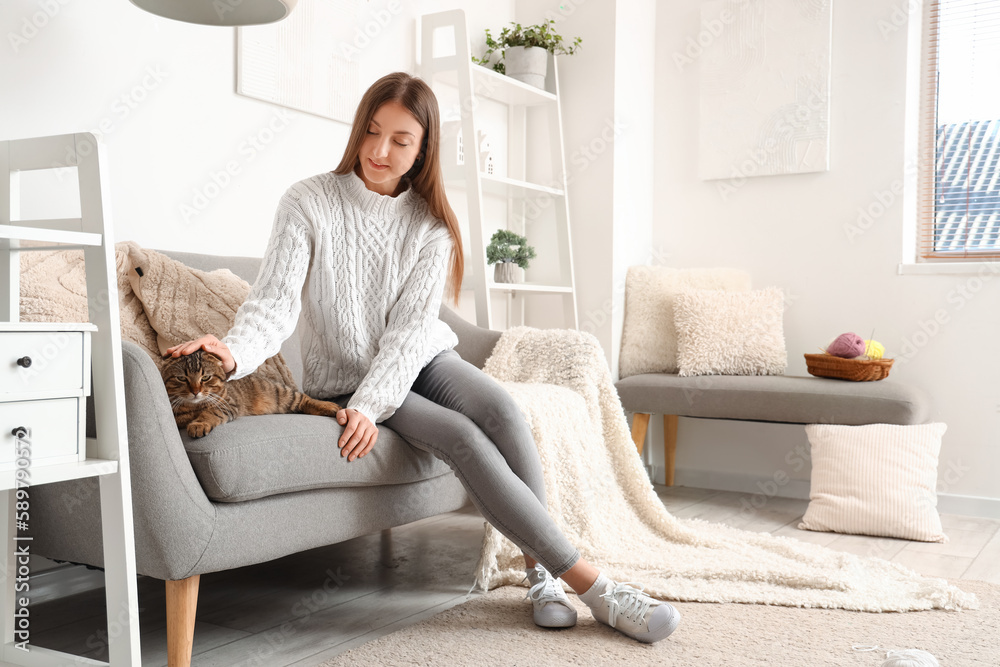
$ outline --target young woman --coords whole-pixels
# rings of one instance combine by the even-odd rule
[[[228,333],[221,341],[210,335],[169,348],[168,353],[176,357],[202,348],[222,358],[229,380],[246,376],[279,350],[302,316],[303,392],[347,405],[336,416],[344,431],[338,443],[341,455],[360,465],[378,441],[377,423],[383,423],[415,447],[429,451],[450,465],[485,518],[523,550],[535,623],[545,628],[574,626],[577,614],[557,581],[561,577],[590,608],[595,618],[638,640],[651,643],[667,637],[680,622],[677,609],[629,585],[611,581],[583,559],[547,513],[542,471],[531,431],[510,395],[495,381],[453,351],[458,338],[438,316],[446,284],[457,302],[464,270],[458,221],[445,196],[439,161],[439,120],[437,99],[425,81],[397,72],[377,80],[360,101],[343,158],[336,170],[295,183],[281,198],[259,276]]]

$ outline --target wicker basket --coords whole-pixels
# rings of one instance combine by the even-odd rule
[[[875,381],[887,378],[894,359],[875,359],[871,360],[857,359],[846,359],[827,354],[810,354],[805,355],[807,370],[812,376],[840,379],[852,381]]]

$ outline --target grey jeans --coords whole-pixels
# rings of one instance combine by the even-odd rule
[[[475,366],[465,361],[452,349],[439,354],[421,371],[401,406],[383,423],[413,446],[430,452],[448,464],[463,484],[474,504],[488,521],[522,550],[540,563],[555,577],[561,576],[576,563],[580,555],[561,532],[547,511],[542,470],[533,436],[525,418],[509,393],[492,378]]]

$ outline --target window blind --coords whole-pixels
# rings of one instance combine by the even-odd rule
[[[920,174],[918,253],[922,259],[967,259],[984,260],[1000,258],[1000,95],[1000,0],[935,0],[929,8],[929,24],[925,33],[920,146],[921,164]]]

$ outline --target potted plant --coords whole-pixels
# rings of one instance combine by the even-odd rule
[[[485,29],[487,49],[482,58],[472,57],[473,62],[487,67],[491,66],[496,71],[539,88],[543,88],[547,70],[547,52],[556,55],[572,55],[580,46],[583,38],[577,37],[568,46],[563,43],[563,37],[554,30],[555,21],[551,19],[540,24],[525,27],[512,21],[511,26],[503,28],[498,38],[494,39],[489,29]],[[499,58],[491,64],[491,56],[497,51],[501,52]]]
[[[515,269],[515,265],[523,269],[528,268],[528,260],[536,258],[535,248],[527,245],[527,239],[511,231],[501,229],[494,233],[486,249],[487,255],[487,263],[495,265],[494,281],[498,283],[517,283],[519,277]]]

